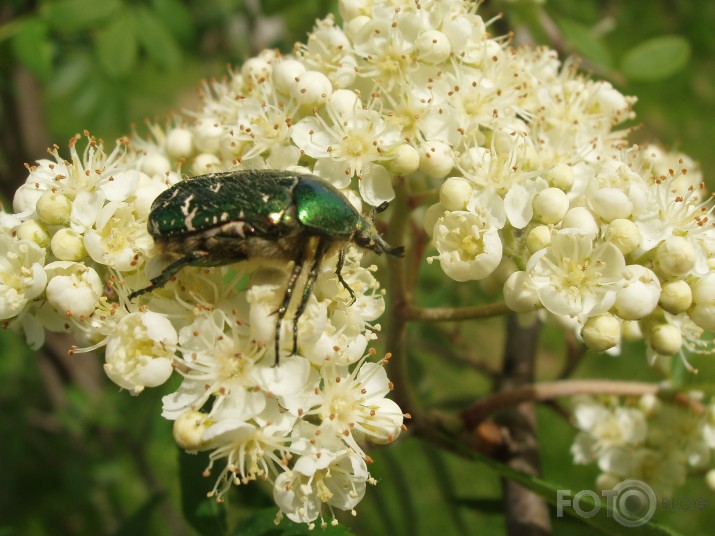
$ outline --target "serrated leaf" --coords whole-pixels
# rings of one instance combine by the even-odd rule
[[[38,17],[29,17],[21,22],[11,41],[13,52],[18,61],[27,68],[41,80],[49,79],[52,69],[52,53],[53,49],[46,23]]]
[[[154,63],[166,69],[170,70],[178,68],[181,64],[181,55],[179,47],[163,22],[158,18],[154,12],[143,6],[137,6],[132,12],[137,37],[142,46]]]
[[[685,67],[691,55],[691,45],[685,38],[675,35],[669,36],[660,36],[643,42],[628,51],[621,60],[621,71],[630,79],[636,81],[653,81],[665,79],[673,75]]]
[[[129,74],[136,64],[138,46],[135,34],[127,16],[119,15],[109,25],[97,34],[96,43],[96,49],[100,66],[111,77],[117,78]]]
[[[580,55],[599,65],[610,68],[613,64],[613,59],[610,52],[605,46],[592,32],[590,28],[576,21],[566,18],[562,18],[558,20],[558,25],[565,39],[573,48]]]
[[[44,20],[55,29],[61,32],[70,32],[87,29],[108,18],[122,7],[121,0],[60,0],[52,2],[43,3],[41,10]]]

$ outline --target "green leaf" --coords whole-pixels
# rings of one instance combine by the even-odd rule
[[[52,58],[53,47],[48,34],[48,28],[44,21],[38,17],[27,17],[22,21],[11,41],[13,52],[18,61],[27,68],[41,80],[48,80],[52,72]]]
[[[628,78],[634,81],[656,81],[670,77],[685,67],[691,55],[691,45],[684,37],[673,35],[653,38],[639,44],[627,52],[621,60],[621,70]]]
[[[573,48],[577,53],[595,63],[604,67],[610,68],[613,64],[613,59],[610,52],[605,46],[593,33],[590,28],[579,22],[566,18],[559,18],[558,25],[565,39]]]
[[[138,47],[136,38],[128,17],[123,14],[114,19],[111,23],[98,33],[96,39],[96,49],[100,66],[110,77],[117,78],[127,75],[135,67]]]
[[[181,64],[181,55],[179,47],[165,25],[163,21],[156,16],[156,14],[144,6],[137,6],[132,12],[134,16],[133,21],[137,37],[145,50],[154,63],[168,70],[172,70],[178,68]]]
[[[195,26],[190,13],[183,3],[178,0],[153,0],[152,4],[157,15],[164,23],[166,27],[175,38],[183,45],[187,45],[195,41]]]
[[[136,512],[123,522],[122,526],[118,530],[113,533],[113,536],[133,536],[139,534],[145,534],[149,533],[151,517],[160,503],[165,499],[164,494],[158,493],[149,498]]]
[[[107,19],[122,6],[121,0],[61,0],[43,3],[41,10],[42,15],[45,21],[58,31],[69,33],[94,27],[98,23]]]
[[[212,535],[225,534],[227,525],[225,508],[221,507],[214,499],[206,497],[214,482],[201,476],[207,464],[206,455],[191,455],[179,450],[179,457],[181,484],[182,507],[183,515],[196,531],[203,535]]]

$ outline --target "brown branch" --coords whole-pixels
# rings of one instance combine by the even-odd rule
[[[495,423],[502,428],[502,436],[505,442],[500,458],[511,468],[537,477],[541,473],[535,410],[533,401],[527,401],[520,404],[507,406],[495,416]],[[507,336],[502,369],[502,379],[498,389],[502,392],[509,392],[528,384],[533,383],[540,325],[536,322],[530,326],[522,326],[514,314],[507,318]],[[503,499],[507,532],[509,536],[542,536],[552,533],[548,508],[544,499],[513,481],[502,477]]]
[[[462,414],[463,420],[470,430],[493,414],[506,408],[510,408],[526,402],[549,401],[559,398],[580,395],[608,395],[630,397],[636,397],[646,395],[657,395],[671,400],[677,404],[685,406],[696,412],[703,412],[704,408],[701,403],[681,393],[675,393],[666,388],[652,383],[605,380],[562,380],[558,381],[524,385],[514,389],[495,393],[473,405]]]
[[[405,305],[405,317],[409,320],[431,322],[456,321],[494,317],[503,315],[510,312],[504,302],[473,307],[443,308],[426,308],[416,307],[409,304]]]

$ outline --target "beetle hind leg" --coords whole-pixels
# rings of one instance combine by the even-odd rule
[[[150,285],[144,288],[135,291],[130,294],[128,298],[130,302],[137,297],[162,287],[175,275],[183,268],[188,265],[205,264],[208,259],[209,253],[204,251],[194,251],[182,257],[168,265],[158,276],[150,280]]]

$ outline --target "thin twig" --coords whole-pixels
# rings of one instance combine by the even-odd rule
[[[487,318],[505,315],[510,311],[504,302],[496,303],[473,307],[440,308],[424,308],[413,306],[408,304],[405,309],[405,315],[408,320],[431,322],[456,321],[475,319]]]

